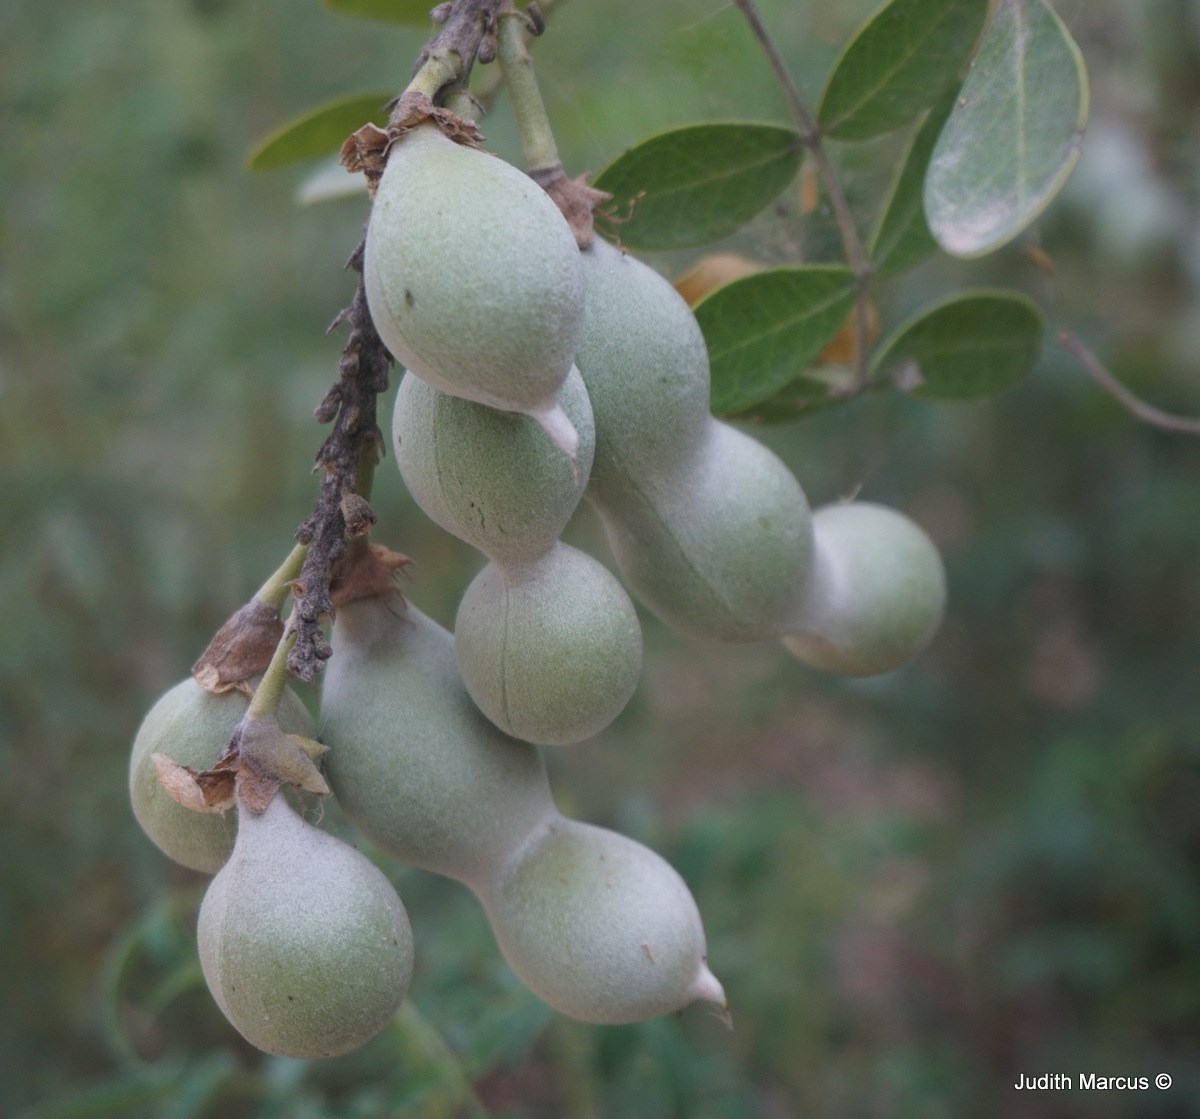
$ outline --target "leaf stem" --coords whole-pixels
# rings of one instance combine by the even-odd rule
[[[266,671],[255,692],[245,716],[247,720],[273,717],[278,710],[288,678],[287,658],[296,641],[297,635],[292,623],[294,619],[294,613],[285,628]]]
[[[1061,330],[1057,337],[1058,344],[1078,361],[1081,366],[1106,393],[1139,420],[1162,430],[1179,434],[1200,435],[1200,418],[1182,416],[1166,412],[1142,400],[1119,381],[1071,331]]]
[[[254,597],[264,604],[277,610],[281,608],[290,591],[290,584],[299,574],[309,547],[304,544],[296,544],[288,556],[275,572],[266,580]]]
[[[818,124],[804,102],[780,52],[759,13],[755,0],[733,0],[734,6],[741,12],[771,67],[787,102],[802,142],[808,150],[817,174],[829,200],[847,260],[854,274],[856,294],[854,344],[855,391],[860,391],[866,385],[869,374],[867,359],[870,342],[869,306],[868,302],[872,268],[839,179],[822,141]]]
[[[532,175],[561,166],[559,154],[525,41],[525,32],[529,25],[525,16],[515,10],[501,12],[498,18],[498,59],[517,122],[526,170]]]

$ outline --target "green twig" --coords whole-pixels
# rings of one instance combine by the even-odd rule
[[[831,206],[847,260],[854,274],[856,293],[854,347],[855,394],[866,385],[869,374],[867,359],[870,342],[868,300],[872,268],[837,174],[824,147],[817,122],[805,104],[777,47],[758,11],[755,0],[733,0],[734,5],[741,12],[767,59],[783,92],[803,143],[807,149]]]
[[[501,13],[498,22],[498,55],[500,67],[517,122],[526,170],[533,176],[562,166],[543,100],[535,78],[532,61],[526,48],[525,34],[529,24],[526,16],[514,10]]]
[[[293,627],[294,615],[287,624],[265,673],[255,692],[245,716],[246,720],[270,718],[276,714],[286,686],[288,677],[287,658],[296,642],[297,635]]]
[[[1179,434],[1200,435],[1200,418],[1181,416],[1163,411],[1144,401],[1123,385],[1071,331],[1061,330],[1057,339],[1060,346],[1078,360],[1081,366],[1105,392],[1139,420],[1162,430]]]
[[[498,10],[511,0],[455,0],[452,5],[443,4],[433,10],[435,19],[441,19],[442,27],[419,56],[413,79],[405,92],[423,95],[434,101],[450,85],[466,87],[475,60],[487,61],[494,56],[496,21]]]
[[[292,582],[299,574],[308,550],[307,545],[297,543],[277,570],[271,575],[258,591],[255,596],[260,602],[277,610],[281,608],[290,591]]]

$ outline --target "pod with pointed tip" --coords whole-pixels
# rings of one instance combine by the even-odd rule
[[[594,447],[594,429],[591,408],[580,374],[573,367],[560,393],[561,404],[580,437],[574,465],[552,447],[532,420],[522,415],[503,412],[438,391],[413,375],[404,376],[397,392],[393,420],[393,435],[397,466],[409,491],[422,510],[440,527],[505,565],[535,558],[554,544],[579,504],[588,481]]]
[[[389,880],[365,856],[341,841],[305,823],[278,793],[260,816],[243,809],[233,855],[209,885],[198,918],[199,955],[207,985],[226,1017],[249,1042],[265,1052],[297,1058],[333,1057],[363,1045],[389,1022],[407,991],[413,968],[413,941],[407,915]]]
[[[212,767],[250,704],[240,692],[213,694],[188,677],[161,696],[145,717],[135,737],[130,760],[129,783],[133,813],[146,835],[170,858],[183,866],[214,875],[228,858],[234,844],[236,821],[234,813],[210,814],[195,812],[175,802],[161,786],[151,756],[160,752],[179,764],[202,772]],[[300,699],[288,688],[279,709],[279,723],[286,732],[310,736],[314,733],[312,720]]]
[[[600,1024],[630,1023],[668,1014],[701,999],[725,1006],[724,990],[707,966],[705,938],[700,916],[687,885],[667,862],[645,846],[612,831],[561,818],[551,821],[481,895],[499,945],[511,967],[532,992],[556,1010],[581,1021]]]
[[[486,880],[500,855],[518,845],[555,811],[541,755],[534,747],[505,735],[481,715],[459,678],[452,635],[410,604],[402,606],[377,597],[352,601],[339,608],[332,635],[334,652],[325,670],[321,708],[323,740],[332,747],[326,757],[326,774],[337,799],[353,823],[378,846],[407,863],[469,883]]]
[[[724,1004],[722,988],[706,967],[703,930],[694,900],[678,875],[648,848],[610,832],[565,820],[555,808],[538,750],[501,734],[476,710],[457,675],[450,634],[410,605],[401,609],[377,598],[354,601],[339,608],[325,680],[322,737],[329,743],[328,774],[336,796],[352,821],[379,845],[407,862],[464,882],[485,905],[502,949],[519,977],[556,1010],[585,1021],[634,1021],[673,1011],[699,998]]]
[[[867,676],[892,671],[910,662],[925,648],[941,624],[946,594],[944,568],[935,546],[915,523],[892,509],[869,503],[848,503],[821,508],[813,517],[816,547],[814,569],[791,634],[783,639],[786,647],[802,661],[821,670],[848,676]]]
[[[784,621],[795,613],[812,560],[811,515],[803,492],[788,468],[767,447],[710,416],[708,359],[702,335],[690,309],[669,283],[641,262],[600,241],[582,253],[588,294],[584,334],[576,359],[593,406],[597,444],[587,496],[601,514],[618,566],[638,597],[665,622],[685,634],[706,640],[749,642],[781,635]]]
[[[583,283],[578,251],[570,227],[548,195],[527,176],[491,154],[452,142],[430,123],[409,131],[393,145],[374,200],[366,238],[364,281],[372,317],[383,341],[401,364],[442,391],[503,410],[522,412],[534,417],[570,456],[575,453],[575,432],[556,398],[579,343],[583,317]]]
[[[455,624],[459,666],[468,691],[485,715],[503,731],[539,745],[575,744],[600,732],[624,709],[636,685],[642,654],[640,626],[633,606],[619,582],[598,562],[558,541],[587,484],[594,443],[591,409],[581,376],[573,368],[562,392],[563,405],[580,435],[577,461],[571,465],[550,447],[530,420],[450,396],[406,375],[397,394],[393,425],[397,462],[411,494],[430,518],[492,559],[467,590]]]
[[[473,580],[463,597],[456,617],[455,640],[459,670],[472,699],[491,721],[508,733],[535,744],[556,745],[578,742],[600,732],[624,709],[636,687],[642,660],[641,629],[633,606],[621,585],[602,564],[576,548],[557,542],[549,551],[529,562],[508,566],[491,563]]]

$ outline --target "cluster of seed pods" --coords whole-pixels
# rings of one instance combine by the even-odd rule
[[[681,297],[652,269],[601,241],[581,251],[559,210],[530,179],[495,157],[455,143],[426,123],[396,141],[375,196],[363,274],[373,319],[386,346],[407,369],[397,394],[394,428],[399,469],[416,502],[436,523],[481,551],[489,561],[463,594],[453,635],[395,596],[365,598],[338,609],[319,710],[330,787],[352,822],[384,853],[464,883],[482,903],[507,962],[531,991],[562,1013],[587,1022],[618,1024],[659,1016],[703,999],[724,1006],[724,991],[708,967],[701,915],[684,881],[660,856],[623,835],[562,817],[552,799],[539,747],[578,743],[606,728],[627,704],[641,671],[642,643],[637,614],[622,584],[600,562],[558,538],[583,498],[598,511],[623,580],[645,607],[682,634],[722,643],[781,640],[797,657],[827,671],[859,676],[891,670],[915,657],[939,625],[945,580],[936,550],[916,525],[891,510],[862,503],[811,510],[794,476],[770,450],[709,414],[709,363],[698,324]],[[386,878],[357,851],[309,826],[277,795],[260,816],[242,808],[236,836],[230,820],[188,812],[159,789],[150,757],[159,752],[199,769],[210,763],[246,709],[240,696],[211,696],[189,681],[163,696],[137,734],[130,776],[135,812],[152,839],[174,859],[216,875],[201,908],[199,938],[205,977],[225,1015],[254,1045],[291,1056],[324,1056],[354,1048],[380,1029],[405,994],[412,968],[412,940],[404,910]],[[288,694],[278,716],[284,729],[311,734],[303,704]]]

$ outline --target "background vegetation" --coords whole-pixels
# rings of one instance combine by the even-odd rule
[[[190,932],[202,882],[157,854],[127,811],[126,754],[141,713],[190,666],[211,633],[280,560],[315,491],[308,467],[321,435],[310,414],[332,376],[341,341],[322,330],[353,288],[340,266],[360,234],[365,198],[297,209],[294,172],[253,177],[242,159],[262,133],[330,95],[403,85],[424,35],[336,18],[312,0],[131,0],[121,5],[11,0],[0,9],[0,734],[4,760],[0,926],[0,1114],[317,1117],[484,1113],[518,1116],[1186,1116],[1200,1112],[1200,573],[1200,442],[1140,426],[1082,377],[1048,337],[1035,375],[998,399],[956,406],[871,398],[761,433],[795,469],[816,505],[853,492],[907,510],[942,546],[950,575],[949,619],[931,651],[905,672],[855,684],[814,675],[775,647],[699,648],[646,621],[649,663],[631,708],[598,741],[548,755],[562,807],[655,845],[689,880],[706,919],[712,963],[731,995],[734,1031],[700,1010],[637,1027],[591,1029],[554,1017],[516,985],[465,889],[388,863],[414,921],[419,956],[411,1010],[361,1054],[318,1065],[263,1057],[240,1042],[203,991]],[[1200,17],[1190,0],[1070,0],[1057,5],[1089,60],[1094,110],[1082,160],[1063,197],[1022,241],[977,266],[934,259],[881,312],[885,324],[965,280],[1008,283],[1032,295],[1054,327],[1076,328],[1129,384],[1169,409],[1200,412]],[[722,116],[785,120],[777,91],[734,9],[718,0],[571,0],[535,54],[569,173],[596,168],[651,129]],[[381,540],[416,557],[412,599],[445,623],[480,558],[427,523],[385,467],[376,488]],[[812,101],[841,45],[874,4],[763,0],[762,9]],[[1172,1074],[1170,1091],[1063,1097],[1013,1092],[1017,1073]],[[794,260],[798,201],[728,243],[765,260]],[[502,101],[483,126],[493,150],[516,159],[515,131]],[[581,513],[574,537],[604,551],[595,521]],[[697,254],[654,258],[672,276]],[[880,195],[850,167],[852,195]],[[818,214],[808,251],[823,250]]]

